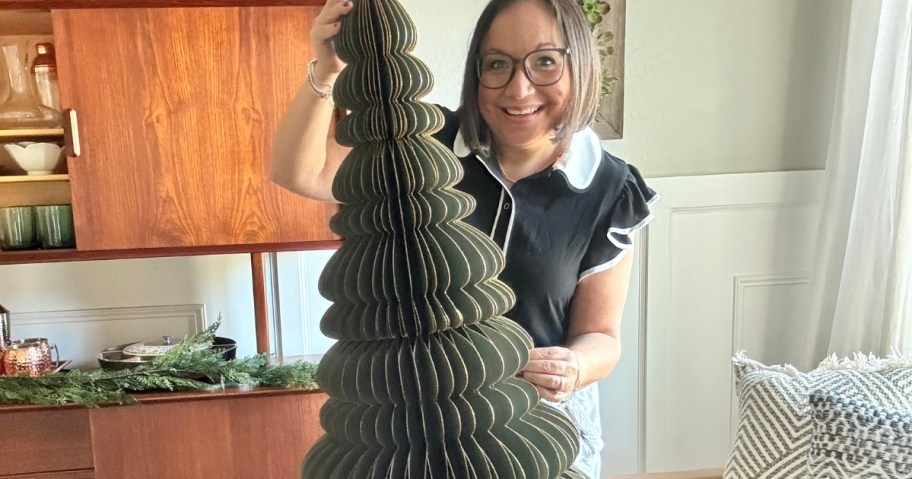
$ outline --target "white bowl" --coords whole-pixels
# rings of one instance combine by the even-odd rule
[[[4,147],[16,163],[27,172],[28,175],[51,175],[60,160],[62,148],[58,144],[43,142],[20,142],[12,144],[5,144]]]

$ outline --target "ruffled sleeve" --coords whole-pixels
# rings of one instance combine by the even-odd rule
[[[650,207],[660,199],[661,195],[650,188],[634,166],[626,165],[626,175],[619,193],[608,209],[608,214],[604,216],[596,227],[588,249],[581,263],[579,278],[581,280],[588,276],[608,269],[618,263],[633,245],[631,234],[645,227],[653,218]]]

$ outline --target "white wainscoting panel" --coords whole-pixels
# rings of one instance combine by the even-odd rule
[[[325,353],[335,341],[322,334],[319,327],[321,318],[331,303],[321,296],[318,289],[319,278],[326,264],[336,250],[316,250],[299,252],[285,252],[277,254],[278,296],[278,316],[281,327],[282,352],[287,356],[309,355]]]
[[[58,347],[61,359],[73,361],[70,367],[79,368],[98,368],[96,357],[102,349],[126,343],[153,340],[168,335],[180,338],[200,332],[207,327],[205,306],[200,304],[153,306],[18,313],[10,314],[11,336],[17,339],[35,337],[47,338]]]
[[[811,293],[810,282],[810,272],[790,273],[777,274],[745,275],[735,276],[733,294],[733,322],[732,351],[744,350],[749,353],[750,357],[766,364],[793,363],[800,359],[798,354],[805,347],[801,342],[805,337],[801,334],[796,334],[801,328],[809,305],[803,301]]]
[[[656,220],[649,227],[645,340],[645,411],[644,470],[650,472],[724,467],[730,446],[734,405],[730,359],[738,349],[746,349],[749,355],[770,362],[786,362],[796,345],[794,336],[789,335],[793,325],[799,324],[813,258],[824,178],[823,171],[806,171],[649,179],[649,184],[664,196],[655,209]]]

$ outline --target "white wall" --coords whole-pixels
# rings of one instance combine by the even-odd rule
[[[418,43],[414,54],[428,65],[435,77],[434,90],[422,100],[455,109],[458,107],[468,44],[474,28],[474,23],[486,4],[487,0],[400,0],[412,17],[418,29]]]
[[[624,139],[608,142],[607,149],[640,167],[650,177],[811,169],[823,169],[832,108],[840,37],[845,21],[844,0],[693,0],[677,1],[655,0],[627,0],[626,85]]]
[[[13,337],[31,336],[35,331],[34,327],[24,328],[17,322],[20,315],[43,313],[44,317],[54,318],[54,311],[60,319],[83,314],[109,317],[108,312],[97,310],[124,309],[123,316],[133,316],[132,308],[201,304],[205,307],[204,324],[209,324],[221,314],[223,322],[218,335],[239,339],[239,355],[255,354],[252,294],[252,274],[248,255],[218,255],[182,258],[140,259],[27,265],[8,265],[0,267],[0,303],[12,312],[11,333]],[[180,335],[185,330],[173,331],[174,324],[155,313],[150,321],[162,320],[161,328],[150,325],[142,329],[142,337],[123,330],[108,331],[103,328],[95,333],[101,337],[76,337],[47,334],[50,339],[58,344],[62,358],[74,360],[79,364],[91,364],[95,354],[74,356],[74,351],[82,351],[81,343],[90,342],[111,346],[127,342],[152,339],[162,335]]]

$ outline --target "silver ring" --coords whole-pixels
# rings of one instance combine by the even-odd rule
[[[559,376],[559,385],[557,389],[558,392],[563,392],[564,387],[565,383],[565,377],[563,376]]]

